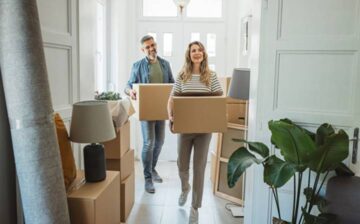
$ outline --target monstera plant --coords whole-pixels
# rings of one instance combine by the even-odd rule
[[[229,159],[228,168],[228,183],[229,187],[233,187],[245,170],[253,164],[261,164],[264,168],[263,178],[265,183],[271,188],[275,201],[278,214],[278,218],[274,218],[274,223],[289,223],[293,224],[300,223],[310,224],[331,223],[337,223],[335,215],[327,213],[325,209],[327,201],[319,194],[330,172],[335,170],[337,174],[346,175],[354,175],[342,162],[348,155],[349,137],[342,129],[336,132],[332,126],[328,124],[323,124],[313,133],[299,126],[288,119],[283,119],[275,121],[269,121],[268,125],[271,132],[271,142],[276,150],[280,151],[281,156],[277,156],[279,153],[270,154],[269,148],[264,144],[260,142],[250,142],[245,140],[233,139],[235,141],[246,143],[247,147],[240,147],[233,153]],[[279,199],[278,189],[292,179],[294,182],[294,193],[292,207],[292,219],[287,221],[282,220]],[[300,197],[302,191],[307,200],[300,207]],[[320,212],[317,216],[312,213],[314,206],[317,206]],[[302,189],[304,179],[307,183],[305,189]],[[308,174],[308,178],[303,178],[306,171]]]

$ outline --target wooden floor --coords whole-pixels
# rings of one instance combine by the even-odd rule
[[[155,183],[156,193],[152,195],[144,191],[144,180],[142,170],[142,165],[139,161],[135,163],[135,189],[135,203],[132,211],[127,221],[128,224],[184,224],[188,223],[188,219],[191,202],[191,192],[190,192],[187,203],[182,207],[178,206],[178,198],[181,191],[176,162],[167,162],[159,161],[157,171],[164,180],[161,184]],[[210,164],[208,163],[206,171],[202,208],[199,209],[199,224],[243,224],[243,218],[234,218],[231,214],[224,206],[229,202],[213,195],[209,175]]]

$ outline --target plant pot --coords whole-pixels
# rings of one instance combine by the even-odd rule
[[[273,224],[289,224],[289,222],[281,220],[275,217],[273,217]]]

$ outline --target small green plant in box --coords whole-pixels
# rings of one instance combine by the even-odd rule
[[[121,98],[120,93],[115,92],[111,91],[106,91],[108,92],[101,92],[103,93],[95,92],[95,99],[98,100],[120,100]]]

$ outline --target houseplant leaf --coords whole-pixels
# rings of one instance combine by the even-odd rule
[[[311,156],[315,150],[316,147],[314,142],[308,134],[301,128],[293,124],[288,123],[283,121],[269,121],[269,128],[272,132],[271,141],[279,148],[281,153],[284,157],[285,161],[292,163],[297,165],[297,170],[301,171],[305,170],[308,163],[311,159]]]
[[[348,154],[349,140],[348,136],[343,130],[339,130],[339,132],[326,137],[325,136],[324,144],[318,147],[317,150],[313,153],[312,158],[313,158],[309,165],[310,169],[316,172],[324,172],[328,170],[336,168],[334,165],[340,164],[343,160],[347,158]]]
[[[282,121],[286,123],[294,125],[301,129],[307,134],[309,135],[309,137],[315,141],[315,137],[316,137],[315,133],[312,132],[304,128],[303,128],[290,120],[291,119],[285,118],[284,119],[280,119],[280,121]]]
[[[240,177],[245,171],[246,169],[254,163],[258,163],[257,164],[261,163],[261,160],[258,159],[252,154],[244,147],[241,147],[238,149],[230,156],[228,164],[228,185],[230,188],[234,187],[237,181]]]
[[[264,165],[264,182],[268,184],[268,185],[272,187],[277,188],[282,186],[289,181],[294,174],[295,174],[296,170],[294,165],[286,162],[278,158],[274,155],[268,158]]]
[[[233,139],[233,141],[238,142],[240,142],[247,143],[249,147],[249,150],[256,153],[260,155],[264,158],[265,158],[269,156],[269,149],[264,143],[258,142],[250,142],[243,139]]]
[[[325,143],[325,139],[330,136],[336,133],[332,126],[326,123],[324,123],[317,129],[316,136],[316,145],[319,146],[323,145]]]

